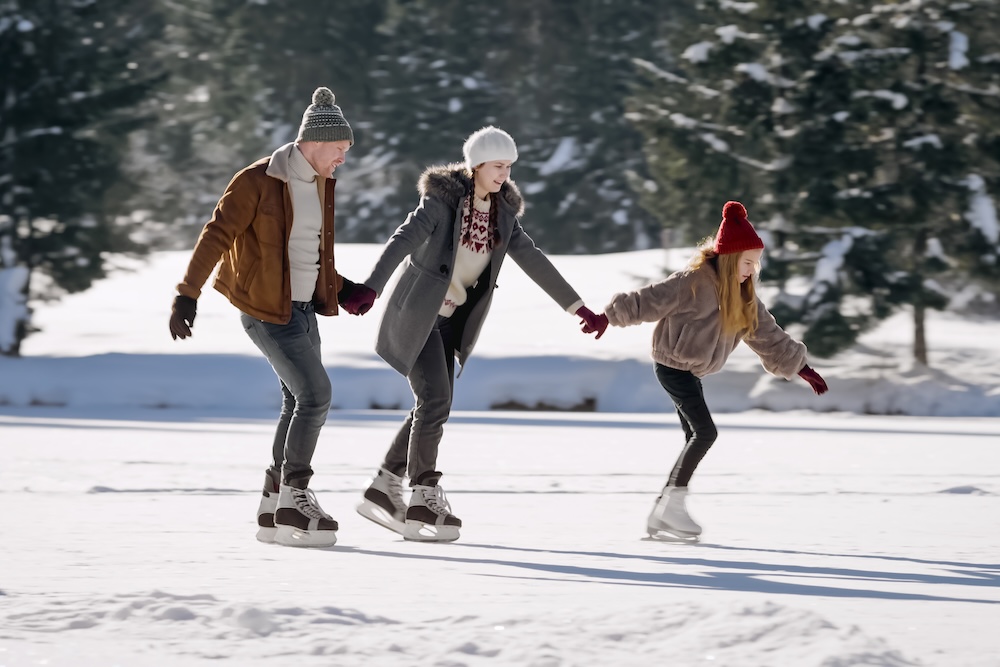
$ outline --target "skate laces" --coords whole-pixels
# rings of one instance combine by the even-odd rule
[[[313,519],[332,519],[321,508],[312,489],[302,489],[292,488],[292,497],[297,509],[304,515]]]
[[[424,494],[425,505],[433,512],[440,515],[447,515],[451,514],[451,508],[443,488],[438,485],[433,487],[428,487]]]

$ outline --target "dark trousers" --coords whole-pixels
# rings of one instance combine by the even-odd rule
[[[443,427],[449,416],[453,398],[456,338],[457,328],[452,318],[438,316],[436,323],[407,378],[415,399],[415,403],[386,453],[383,467],[394,474],[409,476],[411,485],[423,482],[422,476],[435,471],[439,445],[443,435]]]
[[[717,431],[705,400],[701,380],[690,372],[675,369],[656,363],[655,373],[658,380],[669,395],[676,408],[685,437],[685,445],[669,475],[667,486],[687,487],[692,476],[701,461],[717,438]]]
[[[321,429],[327,418],[332,398],[331,382],[321,358],[321,344],[315,311],[311,303],[293,301],[292,316],[288,324],[282,325],[261,321],[242,312],[241,319],[246,333],[268,360],[279,380],[282,396],[282,404],[272,449],[271,471],[280,473],[282,482],[305,488],[313,474],[311,464]]]

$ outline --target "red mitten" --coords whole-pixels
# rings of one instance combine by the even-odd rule
[[[809,383],[815,394],[820,395],[824,394],[828,389],[827,383],[825,381],[816,371],[806,364],[798,373],[800,377]]]

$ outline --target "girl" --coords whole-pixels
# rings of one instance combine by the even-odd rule
[[[746,208],[737,201],[728,201],[723,208],[723,218],[716,236],[702,244],[689,267],[661,281],[633,292],[615,294],[603,313],[611,325],[620,327],[656,321],[651,354],[655,362],[655,375],[676,406],[686,442],[647,521],[647,532],[654,537],[666,533],[684,539],[697,539],[703,529],[688,514],[685,504],[689,480],[718,435],[706,403],[700,377],[720,371],[741,339],[758,355],[766,371],[790,380],[797,373],[818,395],[828,391],[825,381],[806,364],[806,347],[783,331],[755,293],[753,276],[758,270],[764,244],[748,220]]]
[[[439,482],[442,473],[436,471],[438,448],[452,406],[455,358],[463,366],[471,353],[488,312],[500,267],[508,254],[561,308],[582,318],[582,332],[602,335],[608,320],[594,314],[521,228],[524,199],[509,175],[518,150],[509,134],[490,125],[470,135],[463,146],[465,163],[431,167],[419,178],[420,203],[387,242],[370,276],[342,303],[347,311],[360,315],[368,310],[400,262],[405,261],[403,273],[389,295],[377,337],[376,352],[408,380],[416,402],[388,450],[383,463],[357,509],[360,514],[412,540],[449,541],[457,539],[462,522],[454,515]],[[403,501],[402,476],[409,476],[412,493],[408,503]]]

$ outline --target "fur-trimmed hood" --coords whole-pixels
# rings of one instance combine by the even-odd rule
[[[417,189],[421,197],[428,196],[433,196],[438,198],[457,209],[462,198],[468,194],[472,187],[472,181],[467,175],[466,166],[462,163],[453,163],[428,167],[421,175],[418,181]],[[513,210],[516,217],[522,216],[524,211],[524,200],[517,186],[512,180],[508,179],[501,188],[499,192],[500,199]]]

